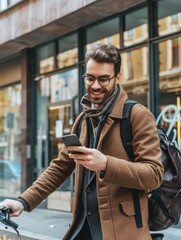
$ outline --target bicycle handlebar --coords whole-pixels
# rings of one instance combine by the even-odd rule
[[[18,227],[18,223],[17,225],[14,221],[10,220],[10,218],[9,214],[12,212],[11,209],[8,208],[4,206],[0,206],[0,220],[5,226],[6,224],[6,228],[9,227],[13,228],[16,232],[19,237],[19,233],[17,229]]]

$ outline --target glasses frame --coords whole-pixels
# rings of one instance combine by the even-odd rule
[[[102,85],[101,81],[100,83],[100,78],[104,76],[105,77],[107,77],[103,75],[101,76],[96,77],[92,75],[83,74],[82,77],[84,81],[84,82],[87,86],[91,86],[95,83],[96,79],[101,87],[105,87],[109,85],[110,84],[110,80],[114,78],[115,76],[114,74],[112,77],[110,76],[111,77],[107,76],[108,83],[106,85]],[[94,80],[91,84],[87,84],[85,78],[85,77],[89,77],[88,76],[92,77]]]

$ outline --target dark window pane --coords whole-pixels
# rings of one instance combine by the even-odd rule
[[[124,41],[124,46],[128,46],[142,42],[148,39],[148,19],[147,8],[143,8],[136,11],[130,13],[125,16],[125,22]]]
[[[49,72],[54,70],[54,43],[50,43],[50,44],[45,45],[39,48],[37,52],[38,59],[38,63],[39,71],[40,74]]]
[[[78,49],[77,34],[73,34],[71,35],[66,37],[60,40],[58,44],[59,48],[58,52],[59,52],[57,56],[58,62],[58,67],[61,68],[69,66],[76,64],[77,64],[78,60]]]
[[[160,0],[158,3],[158,29],[159,35],[164,35],[175,32],[180,31],[181,23],[181,1],[179,0]]]
[[[93,27],[90,27],[87,31],[87,49],[89,49],[90,48],[92,44],[100,42],[111,43],[117,46],[118,47],[120,46],[119,39],[119,20],[120,19],[117,18],[113,19],[97,25]]]

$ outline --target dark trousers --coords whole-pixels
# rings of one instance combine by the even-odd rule
[[[78,235],[76,236],[74,240],[92,240],[92,238],[89,226],[87,220],[85,220],[84,224]]]

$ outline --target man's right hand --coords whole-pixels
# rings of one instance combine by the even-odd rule
[[[21,214],[24,209],[24,207],[22,203],[16,200],[6,199],[4,201],[0,202],[0,206],[4,206],[10,209],[11,209],[12,213],[11,212],[10,217],[17,217]]]

